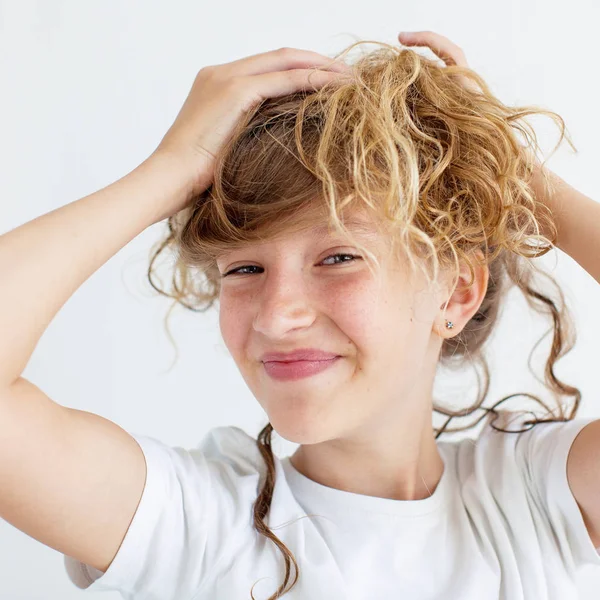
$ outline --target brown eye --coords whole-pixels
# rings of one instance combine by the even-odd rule
[[[221,276],[223,278],[233,274],[249,274],[247,273],[239,273],[240,270],[245,269],[260,269],[262,268],[252,265],[248,265],[250,266],[244,266],[233,269],[225,273]]]
[[[342,257],[350,260],[341,260],[330,265],[324,265],[327,266],[335,266],[339,264],[350,262],[363,258],[361,256],[345,253],[338,253],[327,256],[322,262],[331,258],[338,258]],[[249,265],[245,266],[242,266],[231,270],[222,275],[221,278],[226,277],[232,275],[240,274],[241,275],[252,274],[254,273],[242,272],[241,271],[247,269],[260,269],[262,272],[262,268],[254,265]]]
[[[355,255],[344,253],[336,253],[338,254],[333,254],[325,258],[324,260],[326,260],[330,258],[334,258],[343,257],[348,258],[351,260],[346,260],[340,261],[334,264],[338,264],[348,262],[353,262],[354,260],[362,258],[362,257]]]

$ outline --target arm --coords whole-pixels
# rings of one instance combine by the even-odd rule
[[[537,164],[531,182],[537,198],[542,200],[551,210],[557,220],[558,236],[556,246],[570,256],[592,276],[600,284],[600,204],[581,193],[545,167],[554,188],[554,193],[547,193],[540,170],[540,164],[534,159]],[[448,65],[457,65],[463,67],[469,67],[463,50],[446,37],[431,31],[401,32],[398,37],[401,44],[405,46],[427,46]],[[471,87],[472,82],[464,77],[465,86]]]
[[[600,284],[600,204],[592,200],[568,184],[554,173],[547,170],[553,189],[548,192],[538,166],[531,181],[535,194],[551,211],[555,218],[558,232],[557,247],[568,254]],[[568,454],[567,471],[568,482],[594,547],[600,549],[600,418],[584,427],[575,439]]]
[[[0,236],[0,279],[2,286],[0,303],[0,389],[7,389],[17,380],[25,368],[40,338],[53,318],[74,292],[98,269],[122,248],[149,226],[161,220],[169,203],[176,204],[189,193],[178,177],[175,161],[169,161],[169,157],[156,154],[147,159],[131,172],[105,188],[34,219]]]
[[[571,257],[600,284],[600,205],[571,186],[547,168],[542,169],[548,174],[551,190],[546,187],[540,163],[534,158],[536,165],[532,174],[531,184],[535,197],[548,207],[554,217],[557,228],[556,246]],[[600,548],[600,418],[584,427],[575,439],[568,455],[567,475],[570,488],[582,515],[594,547]],[[399,36],[401,43],[408,46],[427,46],[446,63],[468,67],[463,51],[448,39],[433,32],[411,32]],[[549,232],[541,231],[547,237]]]
[[[175,163],[153,155],[133,171],[105,188],[26,223],[0,237],[0,333],[0,483],[0,517],[46,545],[105,572],[115,555],[131,522],[145,485],[146,467],[143,453],[134,438],[116,424],[98,415],[65,407],[53,401],[35,385],[20,376],[44,331],[60,308],[83,282],[121,248],[151,224],[159,221],[187,192]]]
[[[558,236],[557,246],[569,255],[600,284],[600,205],[570,186],[555,174],[550,172],[553,181],[557,183],[554,194],[546,194],[540,180],[536,191],[552,211],[557,220]],[[568,455],[567,474],[570,488],[580,510],[594,547],[600,549],[600,478],[598,477],[600,461],[600,418],[584,427],[575,439]]]
[[[550,181],[552,189],[548,190],[544,183],[539,164],[532,178],[532,184],[536,197],[544,203],[550,209],[556,220],[558,235],[556,246],[571,257],[600,284],[600,203],[596,202],[568,184],[556,174],[546,168]]]
[[[143,451],[134,438],[116,424],[98,415],[62,406],[29,381],[20,376],[45,329],[70,296],[104,263],[147,227],[183,210],[213,179],[215,157],[219,155],[241,117],[262,98],[284,95],[327,83],[349,68],[344,63],[329,71],[312,68],[332,63],[331,59],[310,51],[284,48],[200,70],[179,115],[153,154],[132,172],[103,189],[42,216],[0,236],[0,492],[0,517],[35,539],[97,569],[105,572],[120,548],[145,489],[149,490],[148,506],[160,500],[160,481],[145,488],[146,467]],[[152,548],[146,553],[148,561],[157,556],[162,567],[161,576],[178,577],[180,565],[159,559],[167,550]],[[135,565],[129,580],[121,582],[127,589],[134,579],[148,586],[147,563]]]

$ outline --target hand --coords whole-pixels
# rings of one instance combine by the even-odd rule
[[[444,61],[447,66],[456,65],[468,68],[468,64],[463,50],[444,36],[430,31],[420,32],[403,32],[398,35],[399,42],[406,46],[427,46],[440,58]],[[540,210],[540,204],[546,205],[557,220],[562,214],[558,208],[558,202],[557,195],[553,193],[546,193],[545,180],[542,170],[542,164],[527,146],[524,153],[531,167],[531,177],[529,182],[538,204],[536,210]],[[544,167],[551,183],[560,186],[566,185],[564,181],[551,171]],[[550,240],[553,231],[544,226],[547,222],[540,218],[538,222],[541,228],[541,234]],[[461,77],[461,81],[470,89],[474,91],[481,91],[472,80]],[[560,238],[555,242],[556,246],[562,249]],[[564,226],[557,224],[560,233]],[[573,190],[570,195],[579,194]]]
[[[417,32],[401,32],[398,36],[400,43],[406,46],[424,46],[428,47],[448,66],[457,65],[457,66],[469,68],[466,57],[462,49],[447,38],[434,32],[428,31],[421,31]],[[472,80],[461,76],[460,79],[467,88],[473,91],[479,92],[480,90]]]
[[[206,189],[213,180],[215,159],[229,138],[241,116],[266,98],[289,94],[300,90],[315,89],[333,80],[351,68],[347,64],[311,51],[292,48],[281,48],[276,50],[254,55],[220,65],[204,67],[198,72],[190,92],[174,122],[152,155],[162,157],[167,156],[181,167],[177,170],[178,176],[186,179],[189,192],[185,198],[177,199],[177,205],[166,207],[165,214],[172,215],[184,208],[192,197]]]

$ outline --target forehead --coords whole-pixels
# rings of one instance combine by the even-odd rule
[[[313,244],[321,240],[329,238],[336,239],[345,239],[343,232],[337,232],[332,224],[328,223],[326,218],[321,223],[310,222],[298,223],[290,230],[282,232],[272,238],[265,238],[259,242],[253,242],[241,247],[239,246],[232,247],[219,254],[218,258],[234,255],[249,249],[257,249],[261,247],[269,248],[273,245],[284,244],[292,238],[306,239],[308,244]],[[361,215],[352,215],[340,220],[351,236],[355,236],[358,242],[367,244],[373,248],[382,238],[382,233],[375,222]]]
[[[353,234],[375,235],[379,233],[377,226],[371,221],[360,218],[342,220],[343,225]],[[324,236],[328,234],[336,234],[336,232],[332,225],[327,223],[313,226],[307,228],[311,234],[319,236]]]

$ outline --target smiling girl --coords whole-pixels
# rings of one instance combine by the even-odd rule
[[[556,377],[553,364],[573,347],[573,328],[559,285],[557,303],[537,282],[544,273],[532,260],[556,248],[569,254],[600,283],[600,206],[545,169],[537,159],[535,134],[524,118],[546,113],[565,130],[559,115],[533,107],[510,107],[497,100],[454,43],[430,31],[399,36],[404,46],[427,46],[443,60],[443,65],[406,48],[382,44],[350,65],[340,61],[359,41],[333,60],[306,50],[284,48],[201,69],[174,124],[151,156],[132,172],[106,188],[38,218],[0,237],[0,332],[0,482],[0,516],[31,536],[63,553],[72,582],[88,591],[115,590],[135,599],[346,598],[562,599],[574,595],[576,569],[600,562],[600,419],[575,419],[582,393]],[[269,421],[256,440],[236,426],[213,428],[195,449],[170,447],[152,437],[130,434],[101,416],[60,406],[21,375],[43,331],[73,292],[113,255],[147,227],[166,219],[169,232],[156,248],[149,269],[150,284],[185,307],[202,311],[218,302],[222,340]],[[509,291],[517,287],[533,309],[552,318],[554,336],[545,371],[547,388],[560,400],[554,408],[532,395],[544,411],[498,409],[510,396],[483,407],[490,381],[485,352]],[[440,366],[459,368],[474,358],[483,368],[484,388],[458,411],[435,402],[432,389]],[[172,290],[164,291],[154,283],[154,261],[168,248],[176,255]],[[271,449],[272,432],[300,445],[292,456],[280,458]],[[442,440],[443,433],[467,430],[484,420],[478,439]],[[481,411],[484,415],[459,429],[448,429],[449,421]],[[434,411],[448,417],[441,428],[431,425]]]

